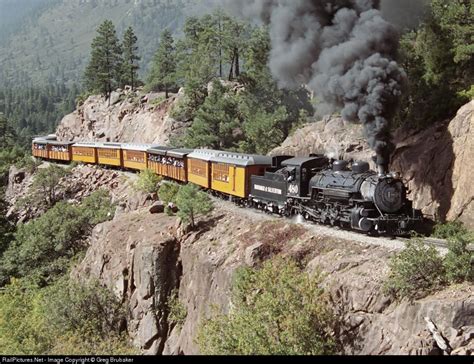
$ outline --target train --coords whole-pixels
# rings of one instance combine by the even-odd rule
[[[287,217],[301,216],[308,221],[335,226],[372,235],[383,235],[400,236],[415,231],[424,218],[421,211],[413,208],[412,203],[408,198],[409,191],[397,173],[389,173],[385,162],[378,162],[378,171],[372,171],[367,161],[355,161],[333,160],[321,154],[312,154],[306,157],[282,156],[266,156],[208,149],[190,149],[148,144],[105,142],[70,142],[58,141],[54,134],[32,139],[32,153],[34,157],[49,161],[93,164],[133,171],[150,170],[166,179],[182,183],[193,183],[213,194],[234,202],[242,207],[259,209],[269,213]]]

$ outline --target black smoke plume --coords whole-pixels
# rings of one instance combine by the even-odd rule
[[[384,19],[379,9],[380,1],[374,0],[231,0],[228,6],[241,15],[248,18],[258,18],[269,26],[272,45],[269,64],[271,70],[281,87],[294,87],[305,83],[313,90],[318,102],[319,113],[330,113],[341,111],[343,118],[348,121],[361,121],[370,146],[377,153],[379,161],[386,160],[385,167],[388,163],[387,157],[393,149],[390,132],[390,121],[394,114],[406,75],[402,68],[395,61],[398,45],[398,33],[394,27]]]

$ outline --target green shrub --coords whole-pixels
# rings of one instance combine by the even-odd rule
[[[448,239],[457,238],[465,236],[467,238],[469,235],[472,240],[472,233],[459,221],[455,221],[453,222],[449,222],[437,224],[434,229],[432,236],[437,238],[444,239]]]
[[[52,345],[53,338],[48,335],[44,328],[46,317],[42,315],[41,302],[38,287],[28,281],[20,280],[12,280],[11,284],[3,288],[0,294],[0,352],[4,355],[31,355],[43,353]]]
[[[59,182],[62,178],[70,174],[70,171],[60,166],[53,164],[46,168],[39,169],[35,176],[32,184],[31,197],[31,201],[38,204],[43,203],[47,206],[51,206],[55,204],[60,198],[56,193]]]
[[[122,324],[125,318],[125,309],[120,301],[114,296],[112,292],[102,286],[96,281],[92,281],[82,284],[68,280],[66,277],[58,280],[55,284],[42,291],[45,306],[44,309],[45,316],[48,317],[48,325],[51,330],[57,332],[80,332],[84,334],[95,334],[101,337],[106,337],[111,333],[119,333]]]
[[[5,287],[0,294],[0,353],[11,355],[42,355],[46,354],[67,355],[106,355],[137,354],[121,331],[125,309],[116,297],[107,289],[102,287],[96,282],[81,284],[69,281],[65,276],[48,287],[42,288],[33,283],[31,279],[12,280],[11,284]]]
[[[159,184],[163,179],[155,173],[149,169],[145,169],[139,173],[138,179],[135,185],[137,189],[143,192],[148,193],[157,193],[159,189]]]
[[[474,253],[467,249],[468,244],[473,241],[469,239],[466,239],[466,236],[448,240],[448,252],[444,259],[444,265],[447,279],[453,283],[460,283],[465,281],[474,282]]]
[[[37,169],[40,164],[41,166],[42,161],[34,158],[30,155],[25,155],[25,156],[16,162],[15,165],[17,168],[24,169],[30,174],[34,173]]]
[[[82,216],[86,219],[88,226],[91,227],[108,220],[112,219],[114,215],[115,205],[112,201],[108,191],[104,189],[99,189],[83,200],[79,208]]]
[[[3,192],[0,188],[0,254],[2,254],[8,246],[13,238],[13,235],[15,230],[15,226],[6,216],[8,208],[8,203],[7,205],[6,201],[2,198]]]
[[[85,199],[79,207],[63,202],[59,202],[40,217],[28,223],[19,225],[14,240],[5,252],[0,262],[0,283],[5,284],[11,276],[22,277],[33,274],[50,279],[56,275],[64,273],[68,268],[68,260],[86,247],[83,238],[95,225],[112,217],[113,207],[106,191],[102,190],[94,193]]]
[[[171,293],[168,299],[167,305],[169,310],[168,321],[173,324],[181,328],[184,323],[187,316],[187,310],[184,304],[179,300],[178,292],[175,288]]]
[[[171,210],[168,206],[168,204],[172,203],[176,203],[176,197],[180,188],[178,184],[170,182],[166,182],[161,185],[159,191],[159,197],[161,201],[165,204],[165,211],[168,215],[172,215],[173,214]]]
[[[176,205],[179,207],[178,216],[182,218],[185,223],[190,223],[191,227],[195,228],[195,220],[198,215],[205,215],[209,213],[214,209],[213,204],[209,195],[202,191],[194,184],[191,183],[180,187],[178,192],[176,195]]]
[[[265,263],[261,269],[242,268],[236,272],[232,293],[232,304],[229,314],[218,314],[201,324],[196,340],[202,354],[227,354],[247,355],[251,354],[298,355],[310,355],[333,354],[337,349],[334,333],[336,319],[331,310],[324,290],[320,287],[321,275],[312,276],[300,270],[293,260],[276,259]]]
[[[390,274],[385,285],[387,292],[399,298],[408,297],[411,299],[421,298],[441,287],[446,283],[445,272],[443,264],[443,260],[433,246],[426,246],[421,239],[413,239],[407,243],[404,250],[394,256],[390,262]]]

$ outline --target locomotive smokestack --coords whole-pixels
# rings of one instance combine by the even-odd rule
[[[389,170],[390,154],[389,152],[386,148],[385,150],[377,154],[374,159],[377,166],[377,169],[379,176],[384,176],[388,174]]]

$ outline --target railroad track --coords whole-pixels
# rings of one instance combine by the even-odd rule
[[[442,239],[429,237],[423,237],[422,239],[425,244],[434,246],[434,247],[446,249],[448,248],[448,242],[446,239]],[[474,252],[474,243],[473,245],[472,243],[467,246],[467,250],[472,251]],[[405,238],[397,238],[397,240],[399,240],[403,242],[407,242],[411,239]]]

